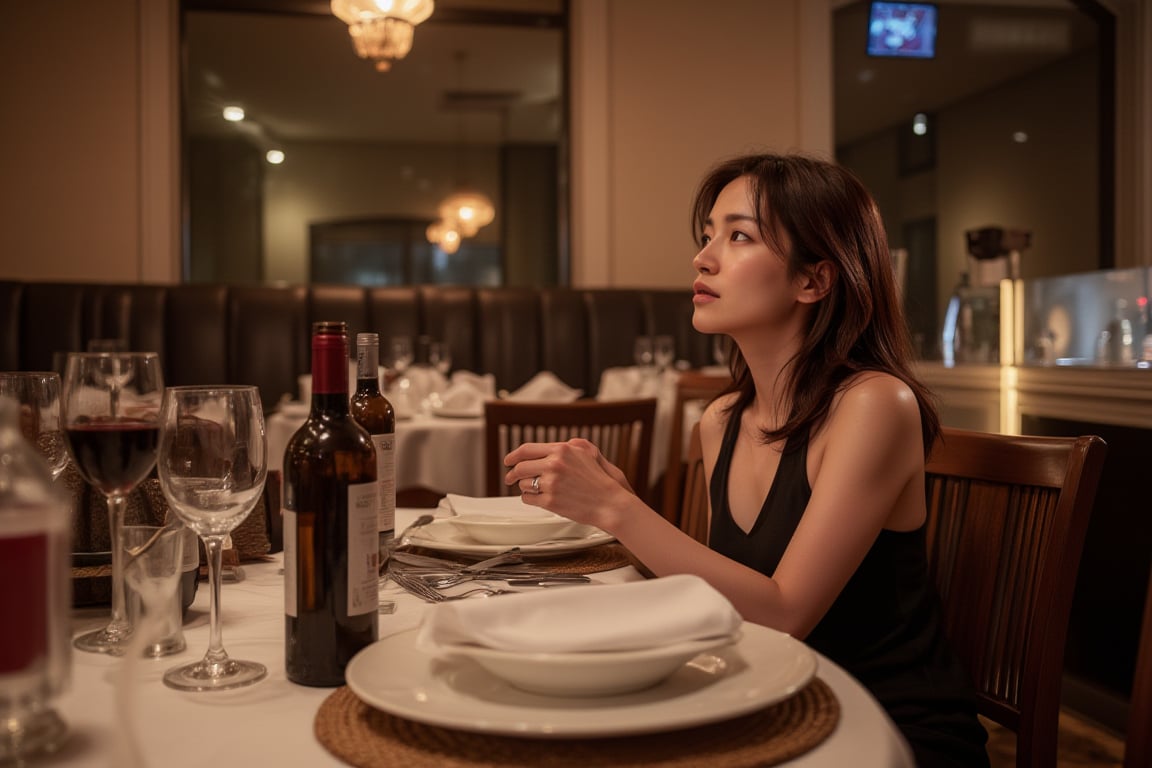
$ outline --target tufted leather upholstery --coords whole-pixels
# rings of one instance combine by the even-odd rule
[[[442,286],[437,285],[370,287],[347,285],[258,286],[254,285],[123,285],[0,281],[0,370],[50,370],[54,353],[83,349],[91,338],[128,338],[132,348],[159,351],[167,384],[249,383],[259,386],[266,408],[270,408],[285,394],[296,395],[296,376],[310,371],[310,323],[319,320],[346,320],[351,335],[369,330],[381,334],[382,359],[391,336],[409,336],[415,350],[422,335],[449,343],[455,368],[495,374],[498,388],[516,389],[538,371],[551,370],[569,385],[594,394],[604,368],[631,364],[633,339],[642,334],[670,334],[676,339],[678,356],[697,366],[710,364],[710,341],[691,327],[691,291],[662,289],[592,289]]]

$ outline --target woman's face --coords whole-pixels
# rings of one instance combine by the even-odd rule
[[[751,199],[748,177],[740,177],[729,183],[717,197],[703,231],[703,245],[692,263],[699,274],[694,284],[694,328],[703,333],[726,333],[739,338],[751,329],[765,330],[788,325],[791,319],[800,317],[802,306],[796,301],[800,283],[789,276],[785,255],[778,252],[761,234],[759,220]]]

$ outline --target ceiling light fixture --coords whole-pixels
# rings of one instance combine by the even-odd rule
[[[434,0],[331,0],[331,9],[333,14],[348,25],[354,48],[358,56],[373,61],[377,70],[382,72],[390,69],[393,61],[404,58],[412,47],[415,26],[429,18],[434,8]]]
[[[457,115],[459,136],[456,149],[456,190],[442,201],[437,209],[440,220],[431,226],[426,234],[430,242],[437,243],[448,253],[454,252],[462,238],[475,236],[479,229],[491,223],[495,216],[495,208],[490,198],[467,184],[465,171],[466,167],[467,139],[464,113],[460,110]],[[451,252],[444,247],[444,240],[433,238],[433,228],[441,224],[457,238]],[[464,92],[464,68],[467,54],[460,49],[455,55],[460,92]],[[442,231],[436,230],[437,235]]]
[[[245,110],[238,106],[225,106],[222,113],[224,119],[230,122],[236,122],[243,121],[245,117]]]
[[[429,242],[436,245],[447,254],[455,253],[460,247],[461,235],[447,222],[443,220],[437,220],[426,228],[426,237]]]

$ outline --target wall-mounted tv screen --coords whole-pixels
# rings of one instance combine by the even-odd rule
[[[870,8],[867,53],[872,56],[893,57],[934,58],[937,27],[937,6],[931,3],[899,2],[871,2]]]

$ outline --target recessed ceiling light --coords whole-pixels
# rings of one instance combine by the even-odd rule
[[[922,136],[927,134],[928,130],[928,119],[926,113],[918,113],[914,115],[912,123],[912,130],[915,135]]]
[[[223,110],[223,116],[225,120],[232,122],[238,122],[244,120],[245,116],[245,112],[244,109],[238,106],[226,106]]]
[[[277,165],[283,163],[285,159],[285,155],[284,152],[278,149],[272,149],[267,151],[266,155],[266,159],[268,163]]]
[[[1028,141],[1029,135],[1024,131],[1015,131],[1012,136],[1013,141],[1017,143],[1024,143]]]

